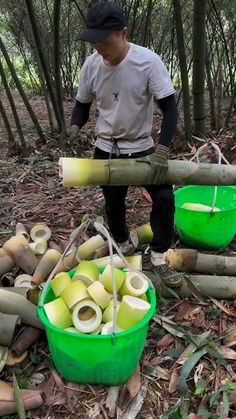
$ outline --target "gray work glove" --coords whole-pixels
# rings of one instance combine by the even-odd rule
[[[163,184],[165,181],[168,170],[168,159],[167,161],[168,153],[168,149],[166,146],[158,144],[155,153],[151,154],[147,156],[152,166],[151,175],[152,178],[151,183],[156,184]]]
[[[79,128],[78,126],[74,125],[72,125],[72,127],[71,125],[67,131],[67,141],[69,145],[74,145],[78,138]]]

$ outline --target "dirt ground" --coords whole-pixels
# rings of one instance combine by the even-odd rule
[[[150,324],[148,336],[140,363],[140,367],[128,383],[120,388],[117,400],[112,399],[115,404],[114,416],[120,419],[145,418],[187,418],[224,419],[236,417],[236,352],[224,344],[225,333],[234,328],[236,313],[235,301],[213,301],[205,298],[175,299],[167,300],[157,296],[157,316]],[[26,158],[8,153],[5,129],[0,125],[0,246],[15,233],[16,222],[22,222],[29,231],[35,222],[46,222],[52,231],[51,247],[60,246],[63,250],[68,242],[70,233],[80,224],[82,216],[89,211],[103,216],[106,222],[103,198],[100,187],[92,187],[72,189],[62,187],[58,174],[58,158],[65,155],[91,157],[94,143],[94,126],[96,114],[94,109],[89,122],[80,135],[80,143],[71,149],[62,153],[57,134],[49,135],[47,115],[43,99],[38,96],[31,96],[30,100],[41,124],[48,136],[47,145],[35,147],[37,135],[18,95],[14,93],[21,122],[30,150],[30,155]],[[55,370],[47,344],[46,337],[43,333],[29,351],[29,364],[15,371],[19,387],[39,389],[43,391],[44,403],[39,409],[27,411],[27,418],[44,419],[109,418],[112,410],[109,406],[112,391],[108,387],[69,383],[62,379]],[[127,199],[127,222],[131,229],[148,222],[151,204],[141,187],[130,187]],[[182,113],[180,108],[180,119],[177,134],[171,150],[171,158],[176,159],[189,160],[202,143],[196,140],[191,144],[187,143],[183,135]],[[228,130],[222,130],[219,135],[212,133],[208,136],[220,146],[225,157],[232,163],[236,158],[236,148],[232,125]],[[191,352],[180,358],[185,348],[193,343],[193,337],[199,336],[209,330],[207,343],[197,345],[196,359]],[[1,286],[11,285],[19,271],[16,270],[4,276]],[[216,162],[218,158],[210,148],[202,156],[203,161]],[[68,99],[65,103],[66,120],[68,125],[74,102]],[[235,256],[236,244],[234,240],[222,254]],[[160,118],[155,114],[153,134],[156,140],[160,126]],[[12,378],[6,367],[1,373],[0,379],[11,382]],[[144,260],[144,269],[148,267],[149,255],[147,250]],[[183,246],[176,235],[174,246],[178,247]],[[6,98],[1,94],[2,101],[7,105]],[[200,351],[206,347],[206,352],[201,356]],[[19,417],[6,415],[4,419]],[[221,355],[217,352],[220,347]]]

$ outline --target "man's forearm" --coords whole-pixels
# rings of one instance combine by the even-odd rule
[[[78,101],[76,101],[72,114],[70,126],[72,127],[76,126],[80,129],[85,125],[88,120],[89,116],[90,109],[92,102],[87,103],[83,103]]]
[[[174,95],[171,95],[167,97],[157,101],[162,111],[163,115],[161,127],[161,131],[160,135],[159,144],[165,146],[165,147],[169,147],[174,136],[176,131],[178,118],[178,113]]]

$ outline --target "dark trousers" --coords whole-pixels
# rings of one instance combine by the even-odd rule
[[[144,185],[144,187],[150,195],[152,199],[152,209],[150,215],[150,223],[153,233],[153,237],[152,250],[159,252],[164,252],[169,249],[172,244],[174,229],[174,210],[175,212],[174,196],[172,186],[166,185]],[[108,224],[111,232],[116,242],[120,243],[126,241],[129,237],[128,228],[126,222],[126,208],[125,201],[128,189],[129,186],[102,186],[103,193],[105,200],[105,207],[108,220]],[[121,154],[118,158],[136,158],[143,157],[154,152],[154,148],[151,148],[143,152],[137,153],[132,153],[132,155],[125,155]],[[96,159],[108,159],[110,154],[98,148],[95,148],[94,157]],[[116,158],[116,156],[112,154],[111,158]]]

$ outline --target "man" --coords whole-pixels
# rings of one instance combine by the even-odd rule
[[[174,196],[171,186],[161,184],[168,169],[167,159],[169,146],[176,130],[178,115],[174,95],[174,89],[166,69],[159,56],[150,50],[128,42],[126,22],[122,9],[117,4],[110,2],[100,2],[91,6],[87,18],[85,31],[80,34],[79,39],[93,44],[96,51],[87,58],[81,70],[80,82],[76,98],[76,102],[72,115],[69,139],[74,140],[77,136],[78,130],[87,122],[91,105],[95,99],[99,115],[96,126],[95,159],[124,158],[135,158],[147,156],[154,162],[156,169],[156,178],[159,184],[145,186],[153,201],[150,222],[154,237],[151,249],[151,262],[164,275],[168,274],[163,254],[171,246],[174,228]],[[129,237],[126,222],[126,211],[125,202],[128,186],[103,186],[103,191],[109,227],[113,237],[125,254],[129,248]],[[153,98],[157,102],[163,114],[159,143],[155,151],[153,141],[150,135],[153,121]]]

